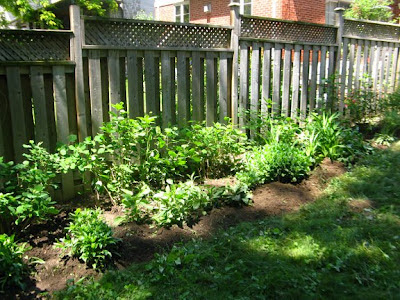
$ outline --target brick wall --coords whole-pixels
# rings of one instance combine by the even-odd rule
[[[325,0],[253,0],[252,14],[256,16],[269,17],[283,19],[316,23],[325,23]],[[190,3],[190,22],[206,24],[206,23],[220,25],[230,25],[230,10],[228,6],[231,0],[192,0]],[[163,21],[175,21],[175,10],[174,5],[166,5],[156,9],[156,19]],[[205,13],[203,7],[211,3],[211,13]]]
[[[196,23],[206,23],[218,25],[230,25],[230,10],[228,6],[231,0],[196,0],[190,2],[190,18],[191,22]],[[211,13],[204,13],[204,6],[210,4],[211,4]]]
[[[300,21],[325,24],[325,0],[282,0],[282,19],[292,20],[296,21]]]

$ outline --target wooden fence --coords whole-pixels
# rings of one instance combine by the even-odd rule
[[[113,103],[124,102],[131,118],[147,113],[159,116],[159,124],[164,127],[171,125],[185,126],[189,121],[223,122],[229,116],[234,124],[245,125],[246,117],[239,113],[246,108],[257,112],[305,118],[311,111],[325,108],[344,111],[344,101],[353,91],[363,88],[363,74],[367,74],[371,89],[379,95],[392,91],[398,86],[400,26],[343,19],[339,27],[246,16],[240,16],[236,6],[232,7],[234,14],[232,27],[116,19],[104,19],[82,16],[77,6],[70,6],[71,31],[17,30],[0,30],[0,155],[7,160],[21,161],[25,143],[32,139],[43,144],[49,150],[55,149],[57,142],[67,143],[69,135],[74,134],[81,140],[98,132],[102,122],[107,121]],[[69,174],[61,177],[64,199],[71,197],[82,188],[76,185],[80,179]],[[267,105],[267,99],[271,100],[272,106]],[[336,80],[328,80],[337,74]]]

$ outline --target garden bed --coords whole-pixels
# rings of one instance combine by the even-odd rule
[[[312,173],[309,178],[298,184],[287,184],[276,182],[263,185],[255,189],[253,193],[253,205],[241,208],[229,207],[223,207],[219,209],[215,209],[208,215],[201,218],[200,222],[190,228],[186,226],[182,228],[174,226],[169,229],[161,229],[151,228],[147,225],[139,225],[132,223],[120,226],[115,226],[115,219],[123,214],[115,207],[105,211],[104,215],[107,223],[113,227],[114,235],[122,240],[118,250],[120,255],[115,262],[115,268],[122,269],[134,263],[146,262],[152,259],[155,253],[163,252],[170,248],[173,244],[189,240],[195,237],[209,238],[218,230],[230,227],[244,221],[261,220],[268,216],[279,215],[286,212],[296,211],[306,203],[311,202],[319,196],[330,179],[344,173],[345,169],[342,163],[335,162],[325,159]],[[59,207],[62,212],[43,224],[31,226],[21,238],[22,241],[27,241],[33,248],[25,254],[43,259],[44,263],[37,265],[34,272],[27,283],[29,287],[26,292],[17,296],[19,298],[39,298],[58,290],[65,288],[67,281],[72,279],[76,281],[85,276],[98,276],[102,274],[89,268],[82,262],[75,258],[62,257],[60,250],[53,247],[54,241],[64,236],[63,228],[68,224],[68,212],[73,211],[74,207],[71,205]],[[207,180],[204,184],[220,186],[232,181],[232,179]],[[75,203],[90,205],[93,199],[77,199]]]

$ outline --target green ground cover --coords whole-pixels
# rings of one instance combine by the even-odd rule
[[[126,270],[107,273],[100,281],[79,282],[56,296],[61,299],[262,299],[272,298],[293,299],[395,299],[400,293],[400,251],[400,209],[400,143],[386,150],[377,151],[361,160],[352,171],[332,181],[323,197],[296,212],[251,223],[244,223],[220,233],[210,240],[198,240],[174,246],[172,250],[158,256],[149,263],[132,266]]]

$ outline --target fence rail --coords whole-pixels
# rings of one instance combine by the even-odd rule
[[[43,144],[49,150],[55,149],[57,142],[67,142],[70,134],[78,135],[80,139],[97,133],[102,123],[109,119],[108,112],[114,103],[124,102],[130,117],[142,116],[147,113],[159,116],[159,124],[164,127],[171,125],[184,126],[190,121],[223,122],[229,116],[235,124],[245,125],[247,118],[237,112],[247,108],[262,113],[304,118],[312,111],[325,108],[343,111],[345,100],[365,85],[379,96],[398,87],[400,66],[399,59],[400,33],[399,26],[343,19],[343,28],[331,26],[238,15],[237,6],[232,6],[235,26],[229,27],[87,17],[80,17],[78,9],[71,9],[71,31],[15,30],[0,30],[0,155],[9,160],[21,161],[23,153],[22,145],[32,139]],[[68,199],[81,189],[73,175],[68,174],[61,177],[63,199]],[[338,84],[339,94],[334,93]]]

